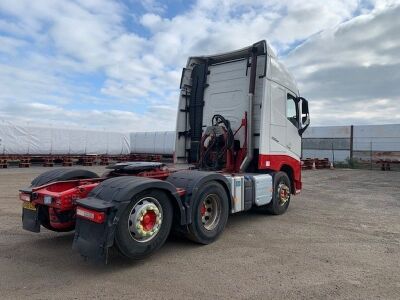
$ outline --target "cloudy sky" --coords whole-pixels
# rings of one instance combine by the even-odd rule
[[[313,125],[400,123],[400,1],[382,0],[230,0],[167,0],[163,1],[149,0],[1,0],[0,5],[0,120],[29,124],[51,125],[57,127],[79,127],[125,131],[174,130],[177,99],[181,69],[189,55],[204,54],[230,50],[249,45],[258,40],[267,39],[298,80],[300,91],[310,102]]]

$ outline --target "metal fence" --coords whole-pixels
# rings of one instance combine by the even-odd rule
[[[375,138],[369,141],[360,141],[355,138],[349,138],[304,138],[302,141],[302,155],[303,159],[310,158],[327,158],[338,166],[348,166],[356,168],[377,169],[387,169],[400,171],[400,142],[393,138],[394,141],[390,141],[386,137],[385,141]]]

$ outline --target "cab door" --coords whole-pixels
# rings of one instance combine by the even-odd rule
[[[270,152],[276,154],[284,154],[287,152],[286,141],[286,135],[287,137],[286,129],[287,125],[286,112],[286,92],[285,88],[278,84],[272,81],[269,82],[270,100],[271,105],[270,114]]]
[[[287,91],[286,96],[286,148],[297,157],[301,157],[301,138],[299,134],[299,115],[298,98],[293,94]]]

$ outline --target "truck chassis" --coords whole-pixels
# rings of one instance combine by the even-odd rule
[[[282,214],[289,206],[291,189],[286,173],[240,175],[193,170],[172,170],[160,163],[131,162],[118,164],[111,167],[113,171],[99,177],[89,171],[70,168],[56,169],[44,173],[34,180],[31,187],[20,190],[20,199],[23,203],[23,228],[33,232],[40,232],[40,226],[59,232],[75,230],[73,248],[79,251],[83,256],[106,261],[110,247],[115,246],[124,255],[130,258],[139,259],[151,254],[164,243],[172,227],[173,231],[201,244],[208,244],[214,241],[224,229],[229,214],[250,209],[255,206],[276,214]],[[272,193],[272,182],[275,178],[276,193]],[[41,184],[43,178],[50,182]],[[271,193],[262,192],[269,189]]]

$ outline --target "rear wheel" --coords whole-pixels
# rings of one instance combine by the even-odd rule
[[[91,171],[87,170],[70,168],[65,168],[61,169],[55,169],[47,171],[43,173],[34,179],[31,183],[31,187],[37,187],[54,182],[59,181],[75,180],[80,179],[85,179],[98,178],[97,174]],[[64,228],[55,228],[50,224],[49,207],[45,206],[39,206],[39,212],[40,222],[42,226],[49,230],[57,232],[66,232],[74,230],[75,224],[71,225]]]
[[[229,200],[225,190],[218,182],[208,182],[199,189],[198,194],[199,196],[194,201],[192,209],[192,222],[188,227],[189,232],[187,236],[190,239],[198,243],[205,244],[209,244],[216,240],[225,228],[229,213]]]
[[[274,180],[273,197],[271,201],[265,208],[266,212],[275,215],[280,215],[285,213],[288,208],[290,203],[291,191],[291,183],[289,178],[286,173],[282,172],[277,172],[274,176]]]
[[[135,196],[133,200],[127,207],[121,216],[116,231],[115,240],[118,250],[127,257],[133,259],[141,259],[147,257],[162,246],[165,242],[170,232],[172,223],[173,212],[173,208],[168,195],[164,192],[157,190],[149,190]]]

